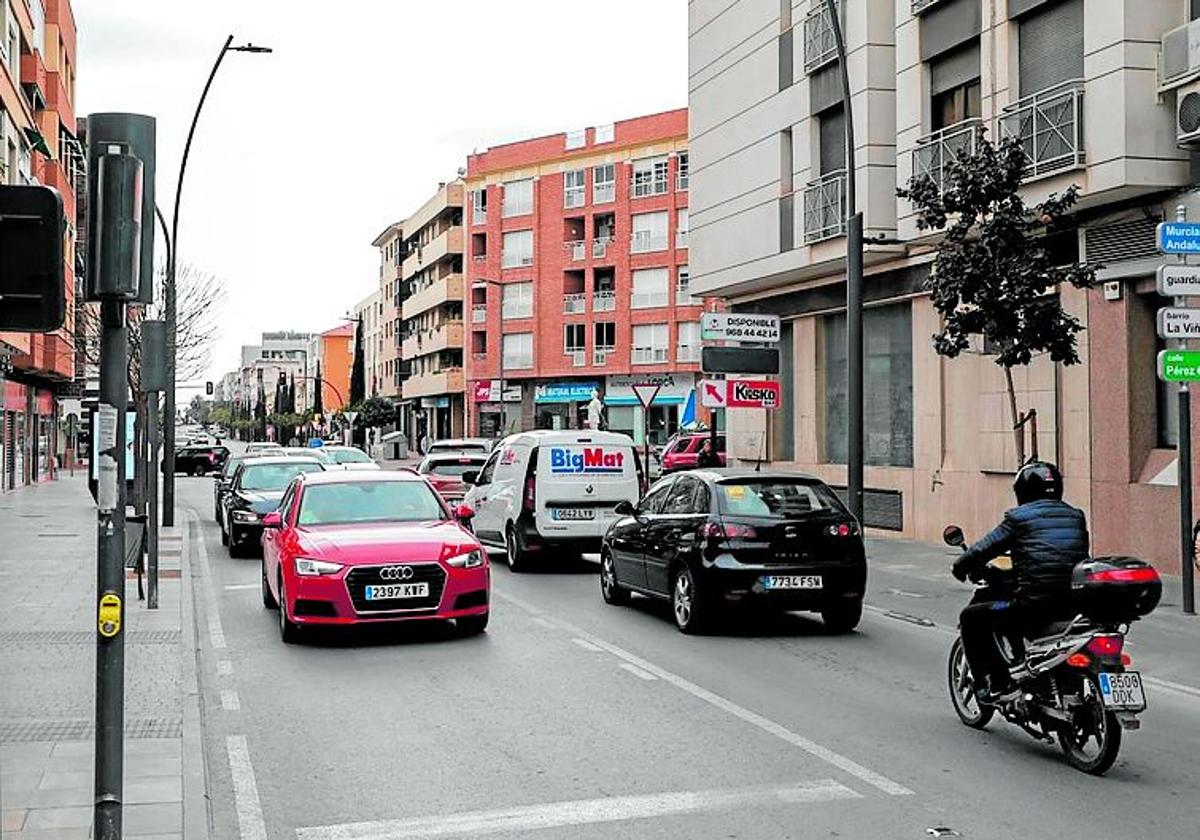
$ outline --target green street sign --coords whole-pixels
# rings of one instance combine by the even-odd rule
[[[1200,351],[1182,350],[1163,350],[1158,353],[1158,372],[1159,378],[1165,381],[1182,382],[1200,381]]]

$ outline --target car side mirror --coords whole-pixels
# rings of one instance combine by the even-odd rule
[[[475,485],[479,476],[479,471],[467,471],[462,474],[462,481],[466,484]]]
[[[616,504],[614,510],[618,515],[625,516],[636,516],[636,509],[634,505],[627,500],[622,500]]]
[[[282,515],[280,511],[273,511],[264,515],[262,522],[263,527],[277,529],[281,528],[283,524]]]
[[[466,504],[460,504],[455,507],[453,511],[455,519],[464,524],[468,523],[475,517],[475,510]]]
[[[956,525],[948,525],[943,532],[943,541],[948,545],[955,547],[962,547],[965,543],[965,538],[962,529]]]

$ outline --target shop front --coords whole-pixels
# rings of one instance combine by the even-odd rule
[[[600,393],[601,387],[600,382],[592,381],[554,381],[536,385],[534,391],[535,417],[535,429],[573,429],[586,428],[587,415],[586,407],[594,395]]]
[[[470,392],[474,405],[473,412],[476,418],[475,425],[477,435],[486,438],[497,438],[521,428],[522,407],[524,389],[520,382],[504,382],[503,399],[501,399],[501,381],[497,379],[474,381]]]
[[[3,381],[0,421],[0,490],[6,491],[53,478],[58,434],[54,396],[50,391],[10,380]]]
[[[662,445],[689,419],[684,415],[695,386],[695,375],[690,373],[658,373],[641,375],[608,375],[603,399],[608,430],[628,434],[639,445],[646,442],[645,431],[649,436],[649,444],[656,446]],[[634,385],[651,384],[660,386],[647,414],[643,409],[634,390]]]

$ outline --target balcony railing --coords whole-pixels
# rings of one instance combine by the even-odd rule
[[[488,357],[488,353],[485,351],[477,351],[472,353],[472,357],[473,361],[480,362],[486,361]]]
[[[652,308],[666,306],[668,305],[668,296],[665,290],[660,291],[640,292],[633,292],[631,295],[631,309],[637,309]]]
[[[477,304],[472,306],[472,323],[485,323],[487,319],[487,312],[488,308],[486,304]]]
[[[928,175],[940,189],[942,189],[947,165],[955,160],[959,154],[974,155],[983,132],[983,120],[973,118],[952,125],[919,139],[913,153],[913,173],[915,177]]]
[[[612,203],[615,199],[615,182],[598,182],[593,184],[593,204]]]
[[[564,243],[564,248],[568,250],[572,261],[581,261],[585,259],[587,254],[586,243],[584,240],[572,240]]]
[[[1027,159],[1026,177],[1035,178],[1061,170],[1082,167],[1085,163],[1085,149],[1083,139],[1083,80],[1072,80],[1028,96],[1003,109],[998,119],[998,133],[1002,138],[1013,137],[1021,143]]]
[[[507,268],[529,266],[533,264],[533,257],[532,253],[517,252],[511,253],[505,251],[502,255],[502,267]]]
[[[472,224],[477,225],[486,224],[487,220],[487,207],[472,207]]]
[[[593,312],[614,311],[616,306],[615,291],[596,291],[593,296]]]
[[[677,361],[690,363],[699,362],[701,357],[701,350],[699,345],[686,344],[684,345],[679,345],[677,351]]]
[[[689,287],[686,283],[676,287],[675,300],[676,305],[696,305],[701,302],[691,295]]]
[[[632,364],[643,364],[664,363],[668,361],[669,352],[667,347],[634,347],[632,354]]]
[[[564,294],[563,303],[563,314],[577,314],[586,312],[586,295],[583,293]]]
[[[564,189],[564,207],[570,209],[584,206],[586,199],[586,191],[584,186],[577,187],[568,187]]]
[[[831,18],[827,7],[823,1],[807,15],[804,22],[805,62],[805,70],[807,74],[837,58],[837,45]],[[839,15],[841,12],[841,4],[839,3]]]
[[[606,366],[609,356],[615,351],[615,347],[607,346],[594,348],[593,355],[593,366]]]
[[[527,369],[533,367],[532,360],[532,354],[509,354],[503,356],[502,361],[506,370],[519,369]]]
[[[502,319],[519,319],[532,317],[532,302],[527,300],[502,303],[501,312]]]
[[[571,358],[572,366],[577,367],[583,367],[587,365],[587,354],[585,349],[578,349],[576,350],[570,350],[566,351],[566,355]]]
[[[648,231],[636,231],[631,236],[631,253],[641,253],[659,251],[667,249],[668,238],[666,233],[659,233]]]
[[[689,191],[689,175],[687,172],[677,175],[676,184],[676,191]]]
[[[593,240],[592,251],[593,258],[597,259],[601,259],[605,257],[607,252],[608,247],[614,239],[610,236],[598,236]]]
[[[688,248],[688,230],[677,230],[675,238],[675,247],[678,249]]]
[[[827,174],[807,185],[803,190],[804,216],[804,242],[808,244],[843,235],[845,231],[845,218],[846,214],[845,197],[846,173],[844,169]]]
[[[668,181],[666,173],[641,171],[634,173],[632,180],[632,197],[637,198],[668,193]]]
[[[487,258],[486,252],[483,254],[475,254],[472,258],[474,263],[482,263],[486,262]]]
[[[912,0],[911,5],[911,11],[913,15],[918,15],[937,3],[941,0]]]

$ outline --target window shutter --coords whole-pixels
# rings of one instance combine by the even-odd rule
[[[980,46],[977,40],[967,46],[940,57],[930,62],[931,86],[931,95],[936,96],[980,78]]]
[[[1072,79],[1082,78],[1084,72],[1083,49],[1083,0],[1066,0],[1044,7],[1019,21],[1019,71],[1020,97],[1026,97]]]
[[[842,108],[836,108],[822,113],[819,118],[820,146],[820,173],[824,175],[845,168],[846,155],[845,116]]]

